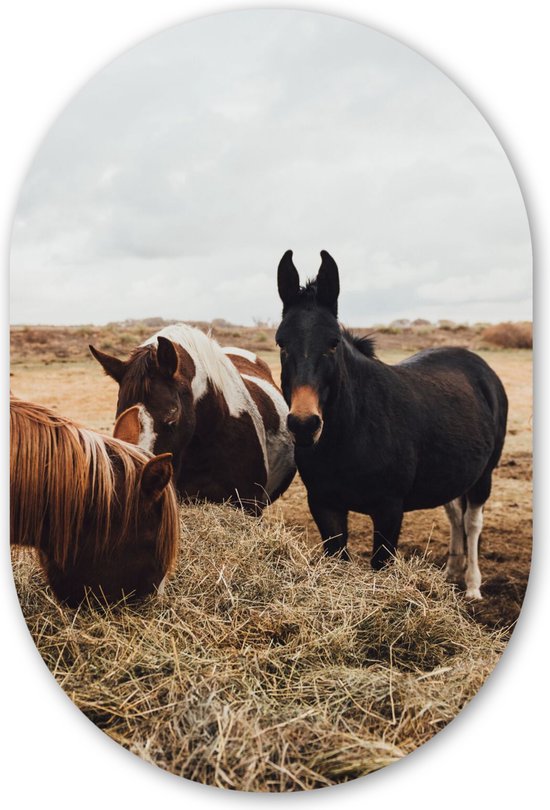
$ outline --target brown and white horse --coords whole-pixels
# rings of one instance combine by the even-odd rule
[[[152,452],[173,454],[176,488],[183,497],[221,502],[228,501],[241,505],[248,511],[257,513],[286,490],[295,474],[293,441],[287,427],[288,408],[267,364],[250,351],[232,347],[223,348],[210,336],[191,326],[181,323],[166,327],[133,351],[127,361],[102,353],[90,345],[91,352],[105,370],[119,385],[117,415],[125,438]]]
[[[10,406],[10,544],[36,547],[49,583],[58,599],[72,606],[79,605],[89,589],[103,601],[114,602],[125,596],[143,597],[160,587],[174,560],[179,536],[179,524],[175,492],[171,483],[172,469],[169,455],[154,457],[119,439],[104,436],[82,427],[42,406],[12,398]]]

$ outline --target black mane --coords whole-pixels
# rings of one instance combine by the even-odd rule
[[[366,357],[373,359],[376,359],[376,347],[374,338],[370,335],[360,336],[355,334],[346,328],[342,328],[343,338],[362,354]]]
[[[296,303],[302,306],[311,307],[316,304],[317,288],[317,279],[310,279],[306,281],[305,286],[300,287]]]

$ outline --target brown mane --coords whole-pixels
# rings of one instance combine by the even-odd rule
[[[91,534],[94,556],[107,555],[127,540],[140,515],[140,480],[142,469],[151,456],[134,446],[79,426],[67,418],[58,415],[43,406],[10,398],[10,496],[11,504],[10,543],[45,548],[61,569],[76,558],[85,525],[94,527]],[[159,560],[168,570],[175,556],[178,533],[178,514],[174,488],[170,484],[162,494],[162,517],[159,529],[156,549]],[[112,533],[114,514],[120,523],[120,529]]]
[[[148,396],[150,385],[150,380],[152,372],[155,366],[155,350],[154,345],[150,344],[145,346],[140,346],[133,350],[126,364],[125,383],[128,387],[127,389],[129,398],[133,401],[141,401]]]

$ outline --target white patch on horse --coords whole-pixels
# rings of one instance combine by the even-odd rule
[[[279,418],[279,430],[275,433],[266,431],[267,453],[268,463],[266,489],[268,496],[272,496],[282,484],[294,466],[294,453],[293,440],[287,426],[288,407],[282,395],[274,384],[262,378],[244,374],[243,378],[252,382],[257,385],[269,396],[275,407]]]
[[[464,522],[467,538],[468,559],[465,578],[466,588],[466,598],[478,600],[482,598],[480,590],[481,578],[478,561],[478,544],[483,524],[483,507],[468,505],[464,518]]]
[[[158,344],[158,337],[162,336],[178,344],[189,353],[195,366],[195,375],[191,384],[194,401],[198,402],[207,392],[209,383],[224,397],[230,416],[237,417],[244,413],[248,413],[252,419],[262,451],[266,471],[268,466],[265,429],[258,409],[247,389],[241,376],[226,354],[215,340],[200,330],[183,323],[179,323],[165,327],[141,345]]]
[[[138,409],[139,416],[140,430],[138,445],[142,449],[152,453],[157,436],[154,430],[154,420],[143,404],[139,404]]]
[[[242,348],[234,347],[222,347],[222,351],[226,354],[238,356],[242,357],[255,364],[257,360],[257,355],[250,351]]]

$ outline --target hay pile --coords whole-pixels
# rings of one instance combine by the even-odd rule
[[[327,561],[273,516],[260,522],[225,507],[195,506],[182,509],[182,545],[178,565],[163,597],[134,606],[72,610],[59,608],[46,588],[31,553],[19,553],[14,558],[15,576],[25,617],[40,652],[62,687],[91,720],[126,748],[172,772],[204,783],[241,790],[286,791],[319,787],[355,778],[395,761],[421,745],[449,722],[478,690],[500,656],[503,643],[471,620],[441,574],[422,560],[400,561],[390,571],[374,576],[364,564]]]

